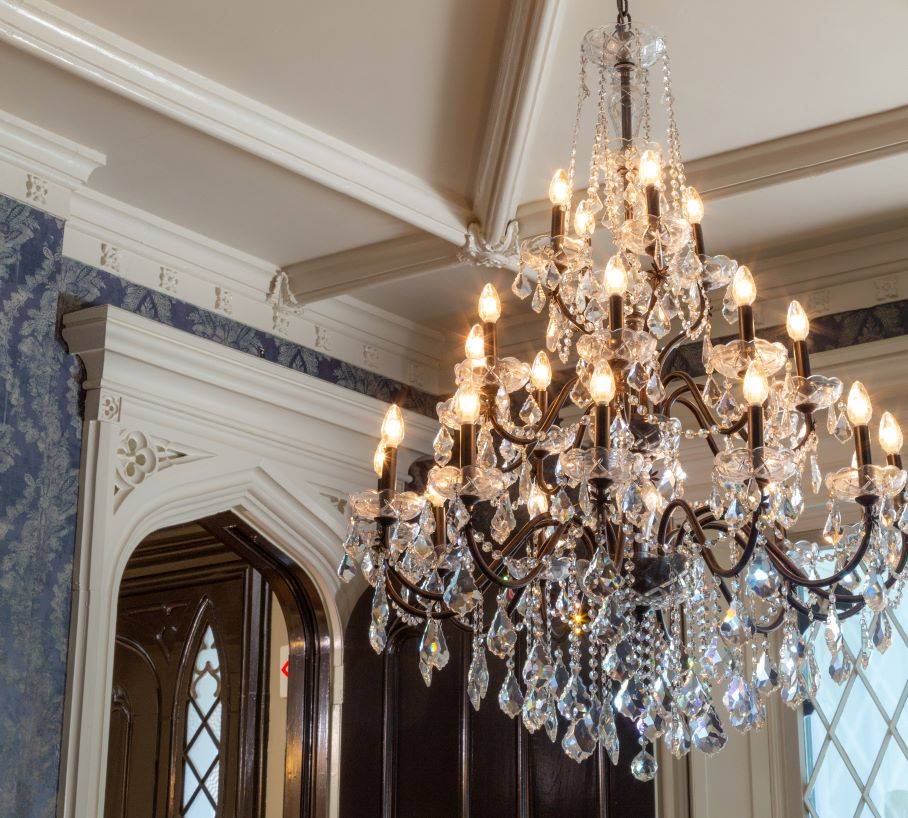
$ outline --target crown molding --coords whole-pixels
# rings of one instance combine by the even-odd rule
[[[801,132],[684,162],[687,176],[703,197],[712,200],[764,188],[773,185],[831,172],[857,164],[875,161],[889,155],[908,151],[908,106],[898,108]],[[539,199],[521,205],[516,212],[524,235],[532,235],[546,229],[551,206],[547,199]]]
[[[457,248],[447,241],[425,233],[416,233],[355,248],[292,264],[286,268],[294,296],[302,303],[317,301],[356,289],[447,269],[458,264]]]
[[[471,217],[468,204],[387,162],[230,89],[43,0],[0,0],[0,39],[76,75],[193,128],[353,198],[457,245],[461,242]]]
[[[530,133],[541,103],[541,94],[557,40],[566,3],[562,0],[518,0],[511,7],[494,94],[487,124],[476,186],[475,209],[487,242],[494,245],[501,241],[509,224],[515,217]]]
[[[233,318],[259,330],[283,336],[301,345],[313,348],[346,362],[434,394],[438,381],[438,360],[428,351],[438,348],[437,333],[349,297],[334,299],[291,312],[268,300],[278,269],[275,264],[249,255],[99,193],[84,188],[73,194],[71,214],[64,228],[63,254],[77,261],[112,272],[125,280]]]
[[[106,163],[106,157],[101,153],[0,110],[0,189],[3,193],[61,218],[68,217],[73,192],[82,188],[94,171]]]

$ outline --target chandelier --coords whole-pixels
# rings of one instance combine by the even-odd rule
[[[873,650],[886,651],[892,638],[887,609],[898,605],[904,589],[908,521],[900,430],[890,412],[879,419],[879,442],[887,463],[873,463],[869,425],[874,411],[864,386],[855,381],[843,401],[841,380],[811,373],[808,347],[809,319],[796,300],[787,311],[788,346],[756,335],[752,305],[758,292],[750,270],[727,256],[705,253],[700,196],[686,182],[674,112],[669,60],[663,37],[634,23],[621,0],[617,24],[589,30],[582,41],[578,101],[568,168],[550,181],[551,232],[522,241],[513,292],[549,318],[544,346],[563,364],[557,381],[545,350],[531,364],[499,354],[496,327],[502,305],[492,285],[484,287],[462,361],[455,368],[456,393],[437,407],[440,424],[425,492],[396,491],[396,454],[405,434],[402,412],[393,404],[384,419],[374,461],[379,489],[354,494],[340,575],[349,581],[357,566],[374,590],[369,640],[378,653],[386,648],[391,615],[422,630],[418,661],[425,683],[450,660],[444,631],[459,628],[469,634],[472,651],[466,689],[477,710],[489,687],[488,653],[507,666],[497,697],[501,709],[533,732],[543,729],[578,763],[602,746],[618,764],[617,713],[635,724],[641,747],[629,765],[638,780],[652,780],[657,768],[653,744],[661,739],[676,758],[694,748],[711,755],[722,749],[727,739],[720,699],[732,727],[744,732],[764,725],[767,698],[777,691],[792,708],[815,696],[821,679],[812,641],[824,628],[832,681],[841,684],[853,670],[840,623],[859,615],[861,642],[854,661],[866,666]],[[703,498],[686,496],[681,441],[697,441],[713,453],[711,488]],[[587,101],[595,106],[592,152],[585,188],[574,205],[578,132]],[[790,539],[810,493],[827,496],[828,517],[817,541]],[[855,449],[851,465],[821,475],[817,448],[821,433]],[[705,380],[671,368],[678,346],[700,343]],[[711,294],[723,292],[721,315],[738,330],[723,342],[713,342]],[[607,231],[613,254],[602,263],[591,242],[595,230]],[[666,122],[663,146],[652,140],[656,120]]]

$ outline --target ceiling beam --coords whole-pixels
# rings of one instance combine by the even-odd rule
[[[887,156],[908,151],[908,105],[898,108],[801,132],[686,162],[685,169],[692,182],[706,198],[716,199],[838,170],[854,165],[878,160]]]
[[[26,0],[0,0],[0,39],[84,79],[193,128],[382,211],[446,241],[460,245],[472,216],[467,204],[430,186],[427,182],[353,146],[253,100],[51,4]]]
[[[908,151],[908,106],[898,108],[797,133],[685,162],[685,170],[690,181],[706,199],[711,200],[753,191],[777,184],[836,171],[853,165],[875,161],[891,155]],[[522,204],[517,212],[522,237],[546,230],[551,206],[546,198]]]
[[[563,11],[566,4],[563,0],[518,0],[512,4],[477,177],[475,201],[475,210],[487,244],[497,244],[502,239],[508,224],[516,215],[522,175],[531,128],[537,120],[545,79],[558,36]]]
[[[300,303],[316,301],[366,287],[451,268],[459,264],[457,248],[450,243],[434,236],[423,234],[412,234],[296,263],[286,268],[292,292]]]

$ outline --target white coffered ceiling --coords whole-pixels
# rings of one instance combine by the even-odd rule
[[[462,329],[479,285],[488,276],[506,283],[508,275],[457,263],[455,253],[469,222],[479,221],[494,240],[518,213],[523,234],[544,228],[543,198],[551,170],[566,161],[576,84],[578,44],[585,29],[613,19],[612,4],[585,0],[414,0],[250,3],[239,0],[58,0],[0,0],[0,108],[106,154],[108,163],[90,178],[91,188],[289,270],[295,292],[310,301],[346,293],[432,329]],[[908,222],[908,93],[903,35],[908,28],[908,4],[891,0],[864,7],[844,0],[690,1],[638,0],[630,5],[635,20],[658,26],[669,42],[682,145],[694,180],[707,192],[706,236],[710,248],[759,257],[770,247],[865,224]]]

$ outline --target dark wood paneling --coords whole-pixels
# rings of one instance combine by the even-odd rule
[[[638,748],[632,726],[618,716],[622,745],[620,765],[614,768],[602,753],[578,765],[564,755],[560,745],[563,726],[554,745],[542,731],[532,736],[501,712],[496,699],[504,674],[504,663],[489,656],[490,682],[488,694],[478,713],[472,711],[463,691],[470,657],[466,638],[449,624],[445,629],[452,660],[447,668],[435,674],[430,688],[426,689],[418,670],[418,633],[396,625],[389,636],[391,649],[378,657],[369,645],[367,635],[371,612],[371,590],[364,593],[350,618],[345,636],[345,683],[342,737],[340,818],[609,818],[650,818],[655,815],[654,786],[633,780],[628,767]]]

